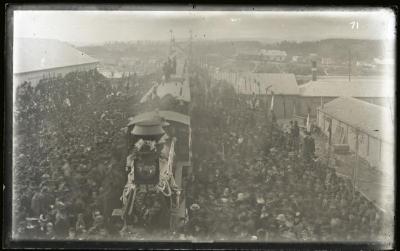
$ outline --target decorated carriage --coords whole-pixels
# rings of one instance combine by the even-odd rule
[[[126,163],[127,181],[121,197],[122,207],[119,214],[124,222],[124,227],[129,225],[149,229],[176,229],[176,224],[185,217],[186,208],[185,197],[185,180],[190,169],[190,118],[186,115],[171,111],[154,111],[142,113],[130,119],[127,129],[127,159]]]

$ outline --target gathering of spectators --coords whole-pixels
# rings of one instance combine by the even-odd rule
[[[262,115],[267,109],[254,110],[247,106],[245,97],[232,96],[232,91],[222,87],[221,83],[206,87],[208,79],[196,81],[196,89],[206,92],[206,88],[211,88],[210,95],[202,100],[202,95],[193,95],[197,102],[192,112],[193,136],[193,165],[194,175],[192,188],[188,193],[192,206],[189,211],[189,220],[185,229],[188,238],[223,240],[262,241],[365,241],[374,239],[381,233],[383,213],[357,191],[353,192],[353,187],[351,181],[337,175],[335,169],[315,155],[315,144],[311,133],[304,132],[304,137],[300,136],[300,130],[296,122],[287,130],[275,123],[271,126],[271,120]],[[229,97],[235,97],[234,102]]]
[[[381,233],[382,213],[358,192],[353,190],[352,183],[336,174],[335,170],[315,155],[315,146],[312,135],[308,133],[302,138],[297,122],[292,123],[289,130],[284,130],[269,113],[260,99],[259,109],[250,108],[246,99],[235,94],[234,89],[221,83],[213,85],[204,75],[199,74],[191,79],[192,105],[190,111],[192,130],[193,174],[185,192],[188,206],[188,218],[181,220],[178,230],[169,238],[256,241],[303,241],[368,240]],[[112,224],[110,217],[115,205],[120,204],[119,199],[125,183],[123,128],[128,120],[128,108],[137,103],[146,90],[138,88],[129,88],[135,94],[129,96],[110,85],[107,80],[95,70],[84,72],[72,72],[61,78],[42,80],[36,87],[26,82],[18,87],[15,111],[15,127],[17,138],[14,169],[14,200],[15,230],[18,237],[30,238],[84,240],[89,239],[102,240],[112,237],[120,237],[121,226]]]
[[[79,72],[72,72],[63,77],[43,79],[35,86],[26,81],[17,87],[14,115],[15,121],[14,128],[16,137],[14,173],[14,199],[13,214],[15,218],[15,234],[18,238],[73,239],[104,238],[104,235],[112,235],[115,230],[110,223],[111,211],[118,205],[125,178],[123,166],[124,153],[124,133],[120,130],[127,124],[130,103],[137,102],[145,89],[136,85],[127,96],[125,84],[119,89],[106,78],[95,70]]]

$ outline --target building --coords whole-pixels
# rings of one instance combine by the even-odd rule
[[[213,77],[218,80],[223,80],[233,85],[235,89],[236,93],[247,96],[254,95],[262,96],[269,105],[272,97],[271,92],[272,90],[274,93],[274,111],[277,118],[291,118],[296,112],[296,108],[298,100],[299,91],[294,74],[280,73],[243,73],[221,72],[216,72]]]
[[[374,77],[368,77],[352,78],[350,82],[347,76],[343,76],[339,77],[330,77],[308,82],[308,83],[299,86],[299,96],[300,94],[298,115],[306,117],[309,112],[311,117],[315,117],[317,113],[317,108],[321,106],[321,104],[329,102],[338,97],[352,97],[374,104],[388,107],[388,108],[393,110],[394,106],[394,84],[392,80]]]
[[[265,49],[261,50],[261,54],[263,59],[269,61],[276,61],[281,62],[285,60],[287,56],[287,54],[285,51],[275,50],[263,50]]]
[[[70,72],[87,70],[96,68],[98,64],[98,60],[94,59],[68,44],[57,40],[47,39],[23,38],[14,38],[13,53],[13,80],[15,85],[26,81],[31,82],[32,85],[36,85],[41,79],[53,77],[60,77]]]
[[[328,132],[329,124],[331,124],[331,136],[332,144],[347,144],[352,152],[356,153],[358,148],[358,156],[372,166],[380,168],[392,168],[394,161],[394,117],[390,109],[363,101],[352,97],[339,97],[325,104],[317,110],[317,124],[324,134],[328,137]],[[390,173],[390,170],[382,170]]]
[[[309,58],[305,56],[295,55],[293,57],[292,55],[291,62],[296,63],[309,63]]]

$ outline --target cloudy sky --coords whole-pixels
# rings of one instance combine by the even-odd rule
[[[189,35],[189,30],[193,31],[194,39],[251,39],[268,41],[285,40],[315,40],[329,38],[394,39],[395,17],[389,10],[375,9],[366,11],[333,10],[327,11],[316,10],[308,11],[273,11],[269,10],[259,11],[152,11],[14,11],[14,37],[32,37],[57,39],[78,44],[103,43],[109,41],[154,40],[167,40],[170,35],[169,30],[172,29],[177,39],[186,39]]]

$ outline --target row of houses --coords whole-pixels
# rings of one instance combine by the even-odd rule
[[[322,78],[314,81],[310,81],[303,85],[298,85],[294,74],[286,73],[253,73],[249,72],[245,73],[219,72],[212,73],[215,80],[224,80],[232,84],[238,94],[245,95],[262,95],[267,100],[271,100],[271,90],[275,94],[274,102],[278,102],[276,114],[277,118],[289,118],[295,115],[306,117],[309,113],[314,119],[317,115],[317,109],[323,104],[329,102],[338,97],[353,97],[370,103],[388,107],[393,110],[394,104],[394,84],[393,80],[381,78],[354,78],[350,81],[345,77],[334,77]]]
[[[333,144],[345,144],[349,145],[350,150],[354,152],[358,151],[360,157],[372,166],[379,167],[389,167],[393,166],[394,142],[394,92],[393,80],[379,78],[370,78],[346,79],[342,77],[333,77],[311,81],[304,85],[297,85],[295,74],[269,73],[238,73],[216,72],[213,77],[218,80],[223,80],[232,84],[239,95],[257,95],[270,103],[274,92],[274,112],[279,119],[286,119],[310,115],[324,134],[328,135],[328,128],[330,123]]]
[[[238,59],[246,60],[263,61],[268,61],[281,62],[285,61],[287,57],[287,53],[285,51],[277,50],[268,50],[262,49],[262,50],[254,52],[241,52],[235,57]]]

